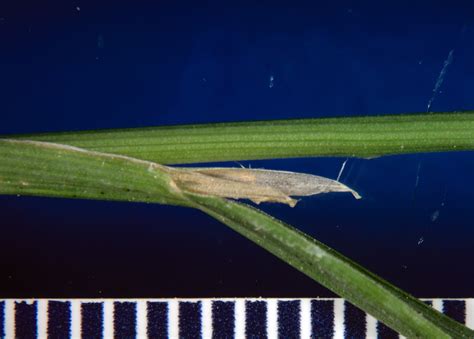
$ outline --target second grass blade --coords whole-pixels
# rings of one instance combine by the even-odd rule
[[[474,111],[461,113],[411,114],[362,117],[301,119],[173,126],[112,130],[104,130],[9,136],[41,141],[46,141],[70,145],[103,152],[121,154],[165,164],[229,161],[296,157],[333,156],[375,157],[385,155],[424,152],[474,150]]]
[[[415,298],[399,289],[318,241],[279,220],[249,206],[236,202],[213,198],[188,194],[191,200],[197,203],[197,207],[251,240],[292,266],[339,295],[407,337],[428,338],[470,338],[474,337],[474,332],[433,309]]]

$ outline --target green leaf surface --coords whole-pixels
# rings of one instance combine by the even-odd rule
[[[182,198],[176,197],[176,193],[170,191],[170,178],[168,173],[155,169],[155,164],[147,161],[116,155],[93,152],[63,145],[31,141],[27,141],[0,139],[0,194],[8,194],[75,198],[109,200],[135,201],[177,205],[185,205]]]
[[[231,123],[154,127],[129,129],[88,131],[9,136],[14,137],[65,144],[107,153],[120,154],[165,164],[189,163],[316,156],[340,156],[372,158],[384,155],[428,152],[474,150],[474,111],[449,113],[392,115],[363,117],[301,119]]]
[[[252,207],[236,202],[214,198],[188,195],[198,206],[202,210],[267,250],[284,261],[384,323],[407,337],[430,338],[474,338],[474,332],[392,285],[334,250],[294,228]]]

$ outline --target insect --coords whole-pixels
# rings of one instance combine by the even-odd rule
[[[291,196],[308,196],[322,193],[337,192],[350,192],[357,199],[362,198],[357,192],[336,180],[314,175],[295,172],[260,169],[232,168],[186,168],[173,171],[171,175],[177,186],[195,193],[237,199],[248,199],[258,204],[262,202],[272,202],[285,203],[293,208],[298,201]]]

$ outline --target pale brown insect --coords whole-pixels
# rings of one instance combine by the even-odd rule
[[[357,199],[362,198],[358,193],[347,186],[337,181],[323,177],[314,175],[294,172],[259,169],[233,168],[187,168],[176,171],[172,171],[171,175],[177,186],[188,191],[200,194],[211,195],[236,199],[248,199],[256,203],[265,202],[275,202],[287,204],[293,208],[297,202],[292,196],[308,196],[322,193],[337,192],[349,192]]]

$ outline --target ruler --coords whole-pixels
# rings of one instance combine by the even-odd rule
[[[188,338],[377,338],[399,338],[398,334],[351,304],[340,298],[293,299],[275,298],[226,298],[222,299],[6,299],[0,300],[0,338]],[[474,329],[474,298],[467,299],[422,299],[434,308]]]

